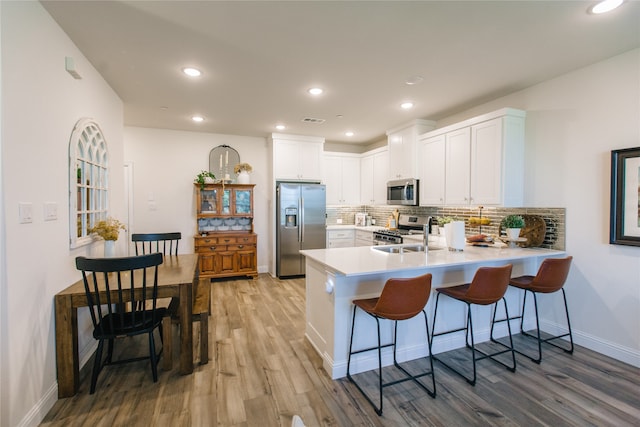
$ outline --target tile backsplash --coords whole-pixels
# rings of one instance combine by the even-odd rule
[[[468,218],[480,216],[480,210],[476,208],[452,207],[420,207],[350,205],[352,206],[327,206],[327,225],[334,225],[338,223],[338,218],[342,219],[342,225],[355,223],[355,213],[364,212],[372,216],[378,226],[386,226],[388,218],[396,208],[402,214],[428,215],[435,217],[447,216],[456,217],[463,220],[467,223],[465,229],[467,235],[479,234],[480,226],[468,224]],[[518,208],[486,207],[482,210],[482,217],[491,219],[491,224],[482,226],[483,234],[497,235],[501,219],[508,214],[530,215],[538,215],[544,219],[546,226],[545,238],[540,247],[561,250],[565,250],[565,208]]]

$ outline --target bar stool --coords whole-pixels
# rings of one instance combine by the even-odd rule
[[[353,300],[354,307],[347,370],[347,377],[358,389],[372,406],[378,415],[382,415],[383,401],[382,391],[384,387],[411,380],[423,389],[432,397],[436,397],[436,389],[431,352],[431,341],[427,317],[424,309],[430,296],[432,277],[431,273],[413,278],[393,278],[387,280],[379,298]],[[397,322],[415,317],[421,311],[424,315],[429,353],[430,370],[414,376],[397,363],[396,355]],[[351,355],[378,349],[378,374],[379,398],[380,403],[377,407],[373,401],[350,374]],[[355,324],[356,312],[358,308],[375,319],[377,326],[377,346],[353,351],[353,338],[355,331]],[[393,347],[393,364],[407,376],[399,380],[383,383],[382,372],[381,349],[387,347]],[[393,343],[381,345],[380,328],[380,319],[394,320],[394,328]],[[417,379],[426,375],[431,375],[433,391],[431,391]]]
[[[572,256],[564,258],[549,258],[544,260],[540,266],[536,276],[522,276],[510,279],[510,286],[525,290],[521,315],[496,321],[495,322],[503,322],[507,320],[521,319],[520,326],[520,330],[522,335],[536,339],[538,346],[538,358],[532,357],[518,350],[515,351],[529,358],[534,362],[539,364],[542,359],[542,343],[547,343],[563,350],[567,353],[571,354],[574,348],[568,310],[566,295],[565,291],[563,287],[567,279],[571,264]],[[538,307],[536,293],[553,293],[559,290],[562,290],[567,321],[568,333],[550,337],[545,339],[541,338],[540,333]],[[527,294],[529,292],[533,295],[536,323],[536,334],[535,336],[523,330],[524,317]],[[569,337],[570,344],[569,349],[549,341],[562,338],[567,336]],[[492,324],[491,337],[492,341],[496,342],[493,337],[493,326]]]
[[[513,373],[516,369],[516,363],[510,326],[508,322],[510,346],[497,342],[506,349],[492,353],[485,352],[476,348],[474,342],[471,304],[484,305],[494,304],[493,320],[496,317],[497,303],[502,298],[507,318],[508,314],[507,302],[504,296],[508,286],[512,268],[511,263],[501,267],[482,267],[477,270],[471,283],[449,287],[436,289],[437,293],[434,316],[432,340],[437,336],[458,332],[465,331],[465,343],[467,348],[471,349],[473,366],[473,377],[469,378],[460,371],[454,368],[437,356],[433,356],[434,359],[464,378],[471,386],[476,384],[476,362],[483,359],[488,358],[504,366]],[[435,328],[440,295],[444,295],[463,302],[467,305],[466,327],[436,333]],[[511,367],[493,357],[511,351],[513,363]],[[478,357],[475,353],[479,353],[483,356]],[[469,336],[472,341],[469,345]]]

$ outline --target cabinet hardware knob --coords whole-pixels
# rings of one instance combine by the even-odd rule
[[[238,245],[238,248],[241,249],[245,246],[243,245]]]
[[[211,245],[210,250],[215,250],[216,248],[216,246],[212,246]]]

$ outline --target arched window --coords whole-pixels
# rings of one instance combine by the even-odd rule
[[[108,208],[108,153],[107,144],[98,124],[90,118],[83,118],[77,122],[72,132],[69,144],[69,153],[70,227],[70,247],[74,248],[90,243],[94,240],[89,236],[88,230],[98,221],[107,218]]]

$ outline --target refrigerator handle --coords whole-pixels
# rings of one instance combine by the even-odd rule
[[[304,242],[304,234],[305,218],[304,214],[305,210],[304,205],[304,199],[305,198],[301,197],[299,202],[300,204],[300,213],[299,234],[299,240],[300,242]]]

